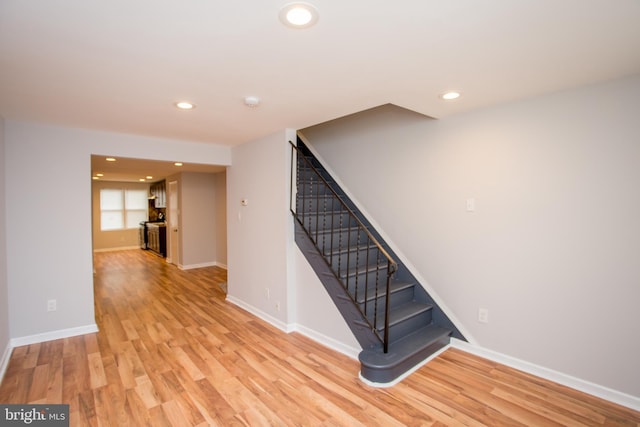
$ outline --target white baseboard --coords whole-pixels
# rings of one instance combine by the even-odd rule
[[[596,384],[519,359],[453,338],[451,340],[451,347],[497,362],[510,367],[554,382],[597,397],[629,408],[640,412],[640,398]]]
[[[209,262],[196,264],[182,265],[183,264],[178,265],[178,268],[182,270],[187,270],[199,268],[210,267],[218,265],[215,261],[213,262]]]
[[[9,344],[11,348],[27,345],[65,338],[81,335],[98,332],[98,328],[96,324],[91,324],[85,326],[53,331],[44,333],[21,337],[11,339]]]
[[[9,341],[0,359],[0,382],[1,384],[7,369],[10,359],[12,353],[13,347],[12,348]]]
[[[345,345],[345,344],[334,339],[302,325],[296,324],[294,327],[294,331],[299,333],[319,343],[324,346],[347,356],[355,360],[358,360],[358,356],[362,349]]]
[[[356,360],[358,359],[358,355],[361,351],[361,349],[348,346],[332,338],[299,324],[288,324],[278,319],[251,305],[228,294],[226,300],[252,314],[286,333],[297,332],[321,344],[322,345]]]
[[[229,270],[228,269],[227,265],[222,263],[216,262],[215,265],[216,266],[221,268],[225,270]]]
[[[232,296],[227,295],[226,301],[227,301],[245,310],[259,318],[281,330],[286,333],[292,332],[296,329],[292,326],[249,304]]]
[[[280,320],[245,302],[231,296],[227,295],[227,301],[245,310],[268,323],[274,326],[285,333],[297,332],[315,341],[324,346],[347,356],[353,359],[357,360],[361,349],[348,346],[336,340],[318,332],[298,324],[288,324]]]

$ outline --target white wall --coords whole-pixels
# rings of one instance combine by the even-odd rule
[[[227,209],[226,171],[224,172],[216,173],[214,177],[215,195],[216,241],[216,261],[218,265],[226,268],[227,264],[227,219],[226,215]]]
[[[634,77],[438,120],[428,119],[405,110],[384,108],[304,130],[305,136],[394,244],[476,340],[483,347],[634,396],[640,396],[640,341],[638,337],[640,289],[640,121],[640,77]],[[476,322],[479,307],[489,309],[489,324]],[[466,212],[466,198],[476,198],[476,212]]]
[[[287,140],[291,138],[291,131],[285,131],[234,147],[232,151],[232,166],[227,169],[228,300],[245,307],[285,330],[292,320],[293,301],[289,303],[289,298],[294,298],[288,257],[292,248],[292,216],[289,212],[289,148]],[[247,206],[240,204],[243,199],[247,200]]]
[[[360,349],[357,342],[318,278],[295,244],[293,236],[293,219],[289,205],[291,174],[291,149],[288,141],[295,141],[296,134],[292,129],[265,138],[238,146],[233,148],[233,164],[227,172],[228,276],[228,300],[241,306],[286,331],[297,330],[339,351],[356,357]],[[248,200],[246,207],[240,202],[244,199]],[[279,302],[280,311],[276,306]]]
[[[180,173],[180,203],[181,225],[179,230],[182,234],[182,248],[181,266],[186,269],[192,266],[213,265],[217,260],[217,241],[216,192],[216,178],[214,174],[208,173],[188,173]]]
[[[96,154],[138,158],[224,165],[230,165],[231,151],[227,146],[178,141],[8,121],[5,126],[6,162],[7,262],[10,335],[13,339],[94,325],[91,231],[91,196],[90,155]],[[47,299],[57,299],[59,309],[55,312],[46,312]]]
[[[8,362],[9,352],[8,353],[10,335],[9,324],[8,282],[7,278],[6,245],[6,218],[5,214],[6,208],[5,181],[5,149],[4,126],[4,120],[0,115],[0,382]]]
[[[167,196],[169,192],[169,182],[173,181],[177,182],[178,192],[178,226],[179,250],[175,262],[179,267],[184,269],[195,268],[211,265],[226,267],[227,258],[226,237],[226,172],[212,173],[203,173],[183,172],[167,177]],[[170,245],[169,236],[167,236],[167,245]],[[170,215],[169,208],[166,215]],[[167,233],[171,232],[168,226]]]

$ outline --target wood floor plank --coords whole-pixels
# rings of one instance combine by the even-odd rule
[[[14,348],[0,390],[0,403],[66,403],[70,405],[70,426],[89,426],[386,426],[640,426],[640,413],[455,349],[449,349],[394,387],[376,390],[358,380],[359,362],[323,347],[298,333],[286,334],[227,301],[219,283],[226,282],[226,271],[215,266],[183,271],[144,250],[95,253],[95,296],[98,333]]]

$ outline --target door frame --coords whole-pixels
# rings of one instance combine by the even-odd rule
[[[177,266],[179,265],[179,222],[180,218],[179,203],[179,193],[177,180],[169,181],[167,187],[168,192],[167,199],[167,257],[166,261]]]

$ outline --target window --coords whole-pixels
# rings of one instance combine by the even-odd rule
[[[101,231],[117,230],[137,228],[140,222],[147,220],[148,201],[147,190],[139,189],[100,189],[100,196],[101,226]]]

